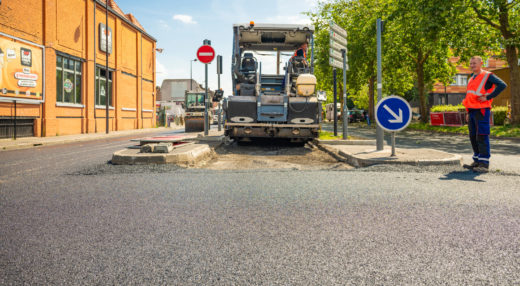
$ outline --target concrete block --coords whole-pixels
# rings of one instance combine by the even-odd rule
[[[170,153],[174,148],[172,143],[159,143],[155,145],[153,149],[153,153]]]
[[[153,153],[156,145],[158,144],[146,144],[141,146],[140,151],[142,153]]]

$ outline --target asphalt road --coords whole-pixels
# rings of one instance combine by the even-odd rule
[[[71,284],[206,285],[400,285],[477,284],[520,285],[520,175],[497,172],[481,175],[457,169],[375,166],[370,168],[338,171],[274,169],[230,170],[184,169],[173,166],[114,166],[107,163],[114,151],[130,145],[127,138],[116,139],[4,152],[0,152],[0,284],[26,284],[67,285]]]

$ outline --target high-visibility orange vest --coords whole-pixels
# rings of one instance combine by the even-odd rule
[[[300,49],[303,50],[303,56],[306,60],[306,50],[301,48],[297,49],[294,53],[293,58],[297,56],[298,49],[299,51]]]
[[[481,103],[477,98],[481,96],[487,95],[493,92],[495,88],[495,84],[489,90],[485,90],[485,85],[488,79],[491,74],[491,72],[483,70],[483,71],[473,79],[473,75],[468,82],[466,96],[462,103],[466,108],[471,109],[476,109],[491,108],[491,106],[493,99],[488,100]]]

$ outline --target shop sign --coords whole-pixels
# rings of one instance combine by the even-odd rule
[[[73,89],[74,85],[70,79],[66,79],[64,82],[63,86],[65,91],[68,93],[70,93]]]
[[[5,97],[14,98],[23,96],[26,99],[42,100],[44,75],[43,68],[43,52],[44,48],[35,44],[15,39],[6,34],[0,34],[0,97]]]
[[[100,41],[99,39],[100,50],[106,53],[107,51],[107,37],[108,39],[108,54],[112,54],[112,30],[109,26],[107,30],[105,25],[104,23],[100,23],[99,25],[99,29]]]
[[[21,87],[29,87],[33,88],[37,86],[37,85],[36,81],[30,80],[19,80],[18,82],[18,86]],[[28,92],[30,93],[29,90]]]
[[[14,49],[7,49],[6,52],[7,58],[10,59],[15,59],[16,57],[16,53]]]
[[[20,49],[21,57],[21,64],[24,66],[32,67],[32,53],[30,49],[22,48]]]
[[[25,73],[20,72],[16,72],[15,74],[15,78],[18,79],[31,80],[35,81],[38,80],[38,76],[37,74]]]

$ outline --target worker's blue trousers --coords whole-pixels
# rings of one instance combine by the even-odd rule
[[[474,154],[473,155],[473,160],[480,163],[489,164],[490,154],[490,145],[489,141],[490,127],[490,108],[484,109],[469,109],[469,121],[468,123],[470,140]]]

